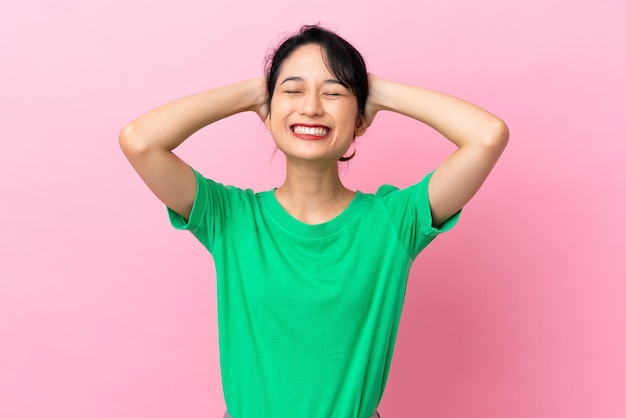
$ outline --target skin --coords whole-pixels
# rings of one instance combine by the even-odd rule
[[[370,91],[364,116],[359,117],[355,98],[351,91],[340,85],[325,65],[319,45],[304,45],[295,50],[283,63],[271,104],[271,113],[267,107],[267,86],[263,77],[243,81],[192,95],[164,105],[141,116],[124,127],[120,135],[121,148],[139,175],[160,200],[185,218],[189,217],[195,195],[195,178],[189,166],[171,152],[196,131],[223,118],[245,111],[255,111],[271,132],[277,147],[285,154],[287,163],[285,181],[275,192],[279,202],[291,215],[305,223],[316,224],[330,220],[343,211],[354,197],[354,192],[343,185],[339,177],[338,158],[346,153],[355,136],[362,135],[371,124],[379,111],[393,111],[427,124],[458,147],[434,172],[429,183],[429,195],[434,225],[439,225],[462,208],[474,195],[483,183],[507,144],[509,135],[507,127],[502,120],[477,106],[456,98],[424,88],[406,85],[369,74]],[[321,138],[294,130],[296,126],[326,128]]]

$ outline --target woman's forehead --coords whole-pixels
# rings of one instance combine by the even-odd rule
[[[278,79],[279,83],[289,80],[302,82],[310,79],[333,80],[337,81],[337,79],[331,72],[323,55],[322,48],[316,44],[308,44],[299,47],[293,51],[291,55],[285,59],[281,66]]]

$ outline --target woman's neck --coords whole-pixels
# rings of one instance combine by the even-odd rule
[[[288,161],[286,178],[284,184],[275,190],[276,198],[283,208],[293,217],[305,223],[312,224],[318,224],[331,220],[340,214],[351,202],[355,193],[344,186],[340,180],[337,165],[322,166],[318,164],[295,164]]]

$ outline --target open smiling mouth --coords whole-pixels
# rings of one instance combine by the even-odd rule
[[[309,137],[322,138],[328,135],[330,129],[325,127],[319,126],[311,126],[295,125],[290,128],[294,134]]]

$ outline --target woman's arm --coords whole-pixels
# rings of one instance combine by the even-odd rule
[[[196,187],[194,174],[188,165],[171,152],[193,133],[206,126],[221,119],[243,111],[255,111],[263,120],[267,116],[266,105],[267,91],[265,78],[260,78],[240,82],[192,95],[161,106],[141,116],[123,128],[119,138],[121,148],[133,167],[156,196],[169,207],[185,218],[189,217],[195,196]]]
[[[378,111],[387,110],[399,113],[425,123],[439,132],[458,147],[434,172],[429,182],[429,196],[434,226],[439,225],[460,210],[474,195],[483,183],[506,146],[509,136],[508,128],[503,121],[480,107],[450,96],[427,89],[402,84],[382,79],[370,73],[370,91],[366,111],[366,120],[369,125]]]

